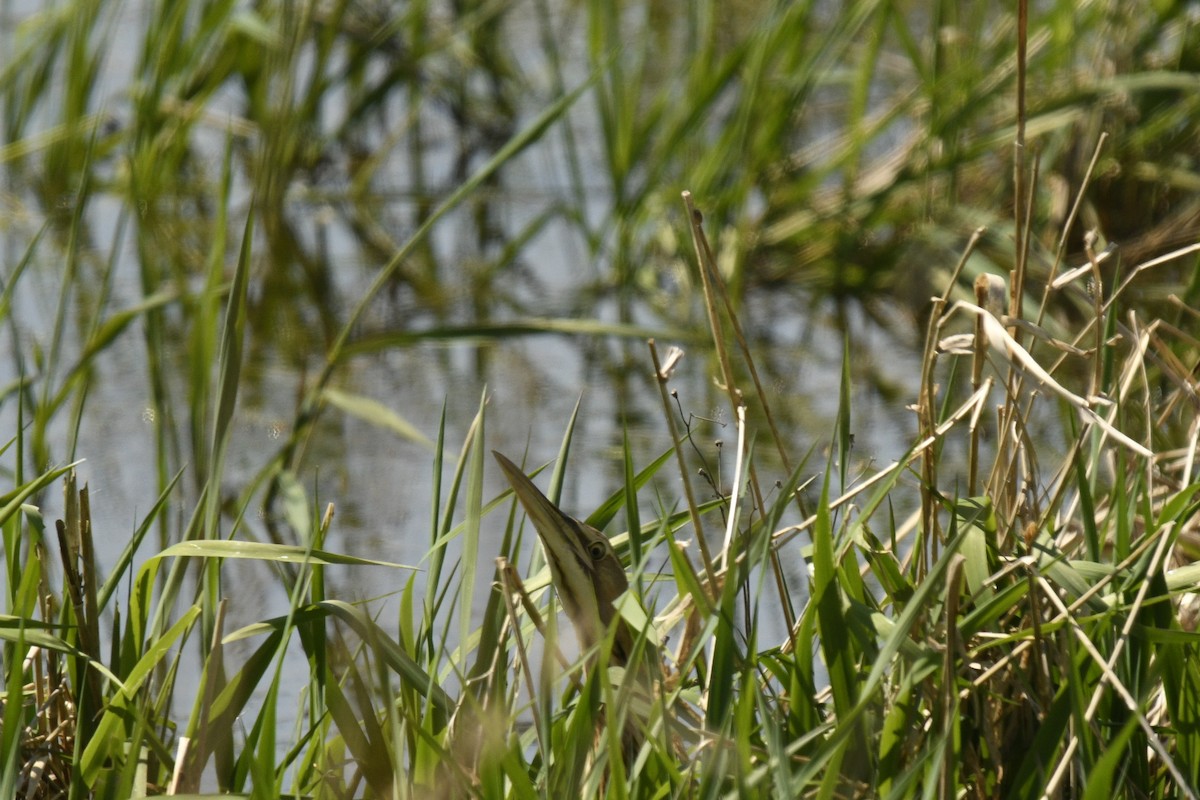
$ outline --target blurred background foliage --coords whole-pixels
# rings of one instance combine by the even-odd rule
[[[988,265],[1003,270],[1011,226],[1016,21],[1004,6],[970,11],[953,2],[737,3],[479,2],[79,2],[27,12],[5,4],[4,151],[9,249],[47,217],[64,236],[74,215],[91,222],[72,247],[103,263],[114,212],[132,228],[118,255],[133,255],[146,295],[172,285],[186,301],[219,238],[220,153],[224,136],[234,141],[235,214],[253,200],[264,239],[253,328],[300,332],[286,356],[301,360],[332,338],[362,277],[380,268],[438,203],[546,105],[592,75],[597,82],[527,153],[505,165],[465,207],[396,271],[392,296],[409,312],[393,324],[445,326],[525,313],[538,301],[537,276],[569,282],[581,312],[611,298],[620,317],[683,326],[696,320],[694,272],[678,209],[679,191],[690,189],[706,215],[725,271],[739,294],[785,291],[810,308],[862,307],[884,318],[921,315],[935,270],[952,263],[971,229],[989,226]],[[1189,2],[1038,3],[1029,26],[1029,155],[1038,163],[1035,273],[1051,260],[1062,225],[1102,131],[1109,136],[1066,252],[1080,258],[1083,231],[1095,228],[1134,264],[1196,237],[1198,10]],[[549,237],[566,244],[559,265],[530,265],[530,250]],[[88,212],[108,203],[102,219]]]

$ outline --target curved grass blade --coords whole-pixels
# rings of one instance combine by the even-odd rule
[[[238,558],[298,564],[303,563],[322,565],[340,564],[345,565],[376,566],[414,570],[420,569],[413,566],[307,548],[302,546],[231,540],[182,541],[151,557],[157,559],[173,557],[211,558]]]

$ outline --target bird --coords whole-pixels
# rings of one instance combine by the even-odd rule
[[[501,453],[492,451],[508,481],[539,536],[551,571],[552,582],[564,609],[575,628],[582,650],[593,653],[615,621],[616,628],[609,660],[609,666],[627,667],[633,654],[634,634],[617,609],[615,601],[629,589],[629,583],[624,568],[607,536],[593,527],[568,515],[546,497],[519,467]]]
[[[655,672],[661,684],[661,664],[657,651],[647,638],[633,631],[615,603],[630,587],[621,561],[607,536],[593,527],[565,513],[545,496],[517,465],[497,451],[492,451],[538,535],[550,566],[552,583],[590,664],[602,663],[598,653],[612,627],[614,631],[607,666],[624,668],[620,695],[625,712],[620,738],[620,757],[626,768],[632,768],[644,741],[651,715],[650,708],[655,692]],[[607,715],[597,718],[597,744],[602,738]],[[635,643],[641,646],[635,655]]]

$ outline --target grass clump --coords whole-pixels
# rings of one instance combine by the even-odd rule
[[[937,3],[931,54],[891,4],[864,2],[826,20],[819,4],[766,4],[745,30],[720,26],[717,4],[699,4],[623,51],[626,21],[603,2],[538,15],[556,88],[539,114],[520,120],[513,99],[523,88],[500,24],[506,4],[465,4],[449,26],[420,3],[396,13],[349,4],[152,4],[128,119],[106,126],[93,97],[112,32],[100,3],[66,4],[29,26],[22,62],[4,69],[6,162],[23,171],[45,222],[9,266],[0,302],[17,375],[0,396],[14,410],[11,485],[0,506],[4,553],[0,796],[123,798],[163,793],[323,797],[1166,797],[1195,796],[1200,782],[1196,616],[1196,426],[1195,253],[1186,206],[1145,252],[1107,249],[1098,197],[1141,197],[1100,144],[1080,160],[1074,121],[1092,99],[1120,94],[1150,121],[1118,144],[1142,176],[1168,171],[1166,202],[1191,184],[1187,81],[1152,70],[1154,58],[1186,59],[1194,32],[1180,10],[1158,9],[1160,28],[1130,38],[1135,72],[1065,83],[997,123],[1008,88],[1024,97],[1023,70],[1070,71],[1068,4],[1047,7],[1031,43],[1002,14],[994,31]],[[496,339],[525,332],[632,336],[639,288],[655,289],[647,306],[676,323],[648,267],[669,262],[693,294],[678,317],[702,316],[733,443],[710,449],[691,410],[712,405],[672,378],[677,355],[651,344],[639,372],[662,400],[661,456],[641,458],[623,430],[620,485],[585,520],[606,532],[634,587],[618,602],[619,620],[588,653],[572,648],[544,560],[508,493],[491,496],[487,394],[459,441],[451,441],[445,412],[430,445],[432,486],[422,544],[421,571],[329,548],[337,519],[306,482],[321,421],[343,412],[420,441],[421,431],[340,381],[352,360],[427,339]],[[779,284],[794,255],[815,296],[873,301],[899,282],[893,243],[946,198],[970,211],[903,244],[945,274],[927,308],[911,443],[893,464],[862,464],[855,443],[856,349],[847,342],[831,426],[803,448],[780,421],[793,403],[756,364],[756,320],[740,301],[756,283]],[[74,483],[91,384],[128,330],[139,332],[155,419],[154,506],[140,514],[121,552],[97,558],[89,492]],[[301,379],[293,415],[265,463],[234,481],[229,463],[255,332],[289,324],[316,330],[321,360]],[[501,279],[550,218],[567,218],[593,257],[612,255],[597,292],[617,295],[617,322],[531,318]],[[550,133],[563,138],[576,206],[539,214],[501,249],[486,198],[504,188],[501,175]],[[315,197],[341,215],[372,266],[343,310],[326,302],[336,260],[296,224]],[[470,216],[483,259],[466,294],[478,314],[455,326],[433,232]],[[44,348],[16,324],[12,304],[53,238],[62,281]],[[1032,159],[996,184],[994,144],[1031,137],[1078,190],[1063,215],[1048,214]],[[398,141],[413,143],[411,236],[393,243],[379,219],[383,157]],[[569,118],[585,100],[592,102],[613,211],[595,223]],[[430,105],[459,126],[448,189],[431,191],[421,156]],[[832,98],[840,131],[828,150],[780,152],[794,113]],[[330,570],[392,569],[397,588],[391,604],[339,598]],[[367,311],[402,290],[439,324],[419,331],[371,330]],[[689,176],[710,209],[708,228],[687,196],[687,236],[662,237],[663,193]],[[898,45],[918,86],[868,114],[882,57]],[[578,13],[586,32],[587,76],[568,83],[553,25]],[[571,416],[548,484],[551,498],[578,475],[569,462],[579,417]],[[239,82],[244,114],[200,134],[220,96]],[[245,607],[243,588],[255,580],[288,599],[280,614]],[[92,203],[118,198],[114,231],[97,248]],[[119,253],[135,250],[137,301],[123,304]],[[38,504],[62,480],[63,518],[48,526]],[[980,224],[991,222],[950,258],[947,232]],[[301,309],[268,309],[261,294],[309,295]],[[880,140],[902,131],[902,159],[875,161]],[[323,184],[324,168],[344,157],[354,164],[338,188]],[[1091,4],[1085,19],[1135,24],[1113,6]],[[59,102],[51,135],[30,133],[52,96]],[[1033,57],[991,80],[1017,40]],[[58,95],[45,90],[59,54],[70,65]],[[387,123],[401,94],[413,109],[396,133]],[[980,199],[1014,195],[1012,222]],[[521,319],[495,324],[487,309],[494,298]],[[1161,272],[1187,291],[1151,293]],[[634,658],[613,663],[619,628]],[[656,73],[658,50],[685,63]],[[993,267],[1016,264],[1007,285]],[[489,80],[463,78],[479,62]]]
[[[896,463],[855,473],[850,372],[843,372],[839,413],[823,466],[773,440],[789,469],[768,492],[754,454],[753,426],[771,427],[768,396],[751,390],[756,373],[689,197],[699,267],[706,272],[717,353],[737,424],[732,477],[699,493],[684,466],[685,507],[644,517],[636,498],[697,440],[675,431],[673,448],[640,470],[627,452],[625,484],[586,520],[608,530],[638,596],[620,601],[620,618],[657,664],[650,681],[607,666],[615,628],[588,654],[561,647],[549,569],[521,543],[530,538],[508,497],[485,498],[485,408],[452,461],[443,437],[436,442],[435,475],[450,467],[451,485],[436,488],[424,574],[402,579],[397,624],[380,624],[369,607],[326,596],[324,572],[331,564],[373,564],[322,549],[333,515],[317,515],[301,488],[279,473],[300,546],[257,544],[238,536],[192,536],[139,563],[128,550],[111,576],[97,574],[86,493],[67,479],[67,516],[53,541],[27,498],[70,471],[66,466],[22,483],[3,509],[9,613],[4,617],[6,789],[29,796],[130,796],[165,790],[196,792],[207,779],[226,793],[326,797],[482,796],[917,796],[1193,796],[1200,776],[1195,620],[1196,404],[1185,375],[1174,370],[1195,343],[1122,304],[1122,293],[1156,265],[1134,265],[1126,282],[1107,292],[1092,262],[1097,313],[1064,342],[1023,319],[988,311],[990,281],[980,281],[979,304],[935,299],[915,443]],[[292,588],[288,614],[227,631],[223,576],[235,558],[276,563]],[[309,673],[293,738],[276,729],[284,664],[300,659]],[[185,718],[174,715],[182,653],[198,649],[204,673]],[[237,372],[237,288],[226,306],[225,376]],[[652,345],[668,431],[678,430],[669,369]],[[551,482],[551,497],[566,479],[572,419]],[[480,552],[484,525],[505,531],[498,552]],[[214,453],[220,454],[224,415],[217,406]],[[478,576],[491,576],[482,605],[474,599]],[[196,528],[220,523],[201,505]],[[230,658],[231,646],[251,643],[247,658]],[[129,576],[123,611],[114,587]]]

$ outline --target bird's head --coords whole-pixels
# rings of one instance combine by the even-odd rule
[[[545,496],[517,465],[498,452],[492,451],[537,532],[546,554],[555,588],[584,648],[590,649],[600,642],[618,614],[614,602],[629,586],[625,571],[608,538],[598,530],[566,514]],[[624,665],[631,651],[632,639],[624,622],[619,622],[611,659],[613,665]]]

